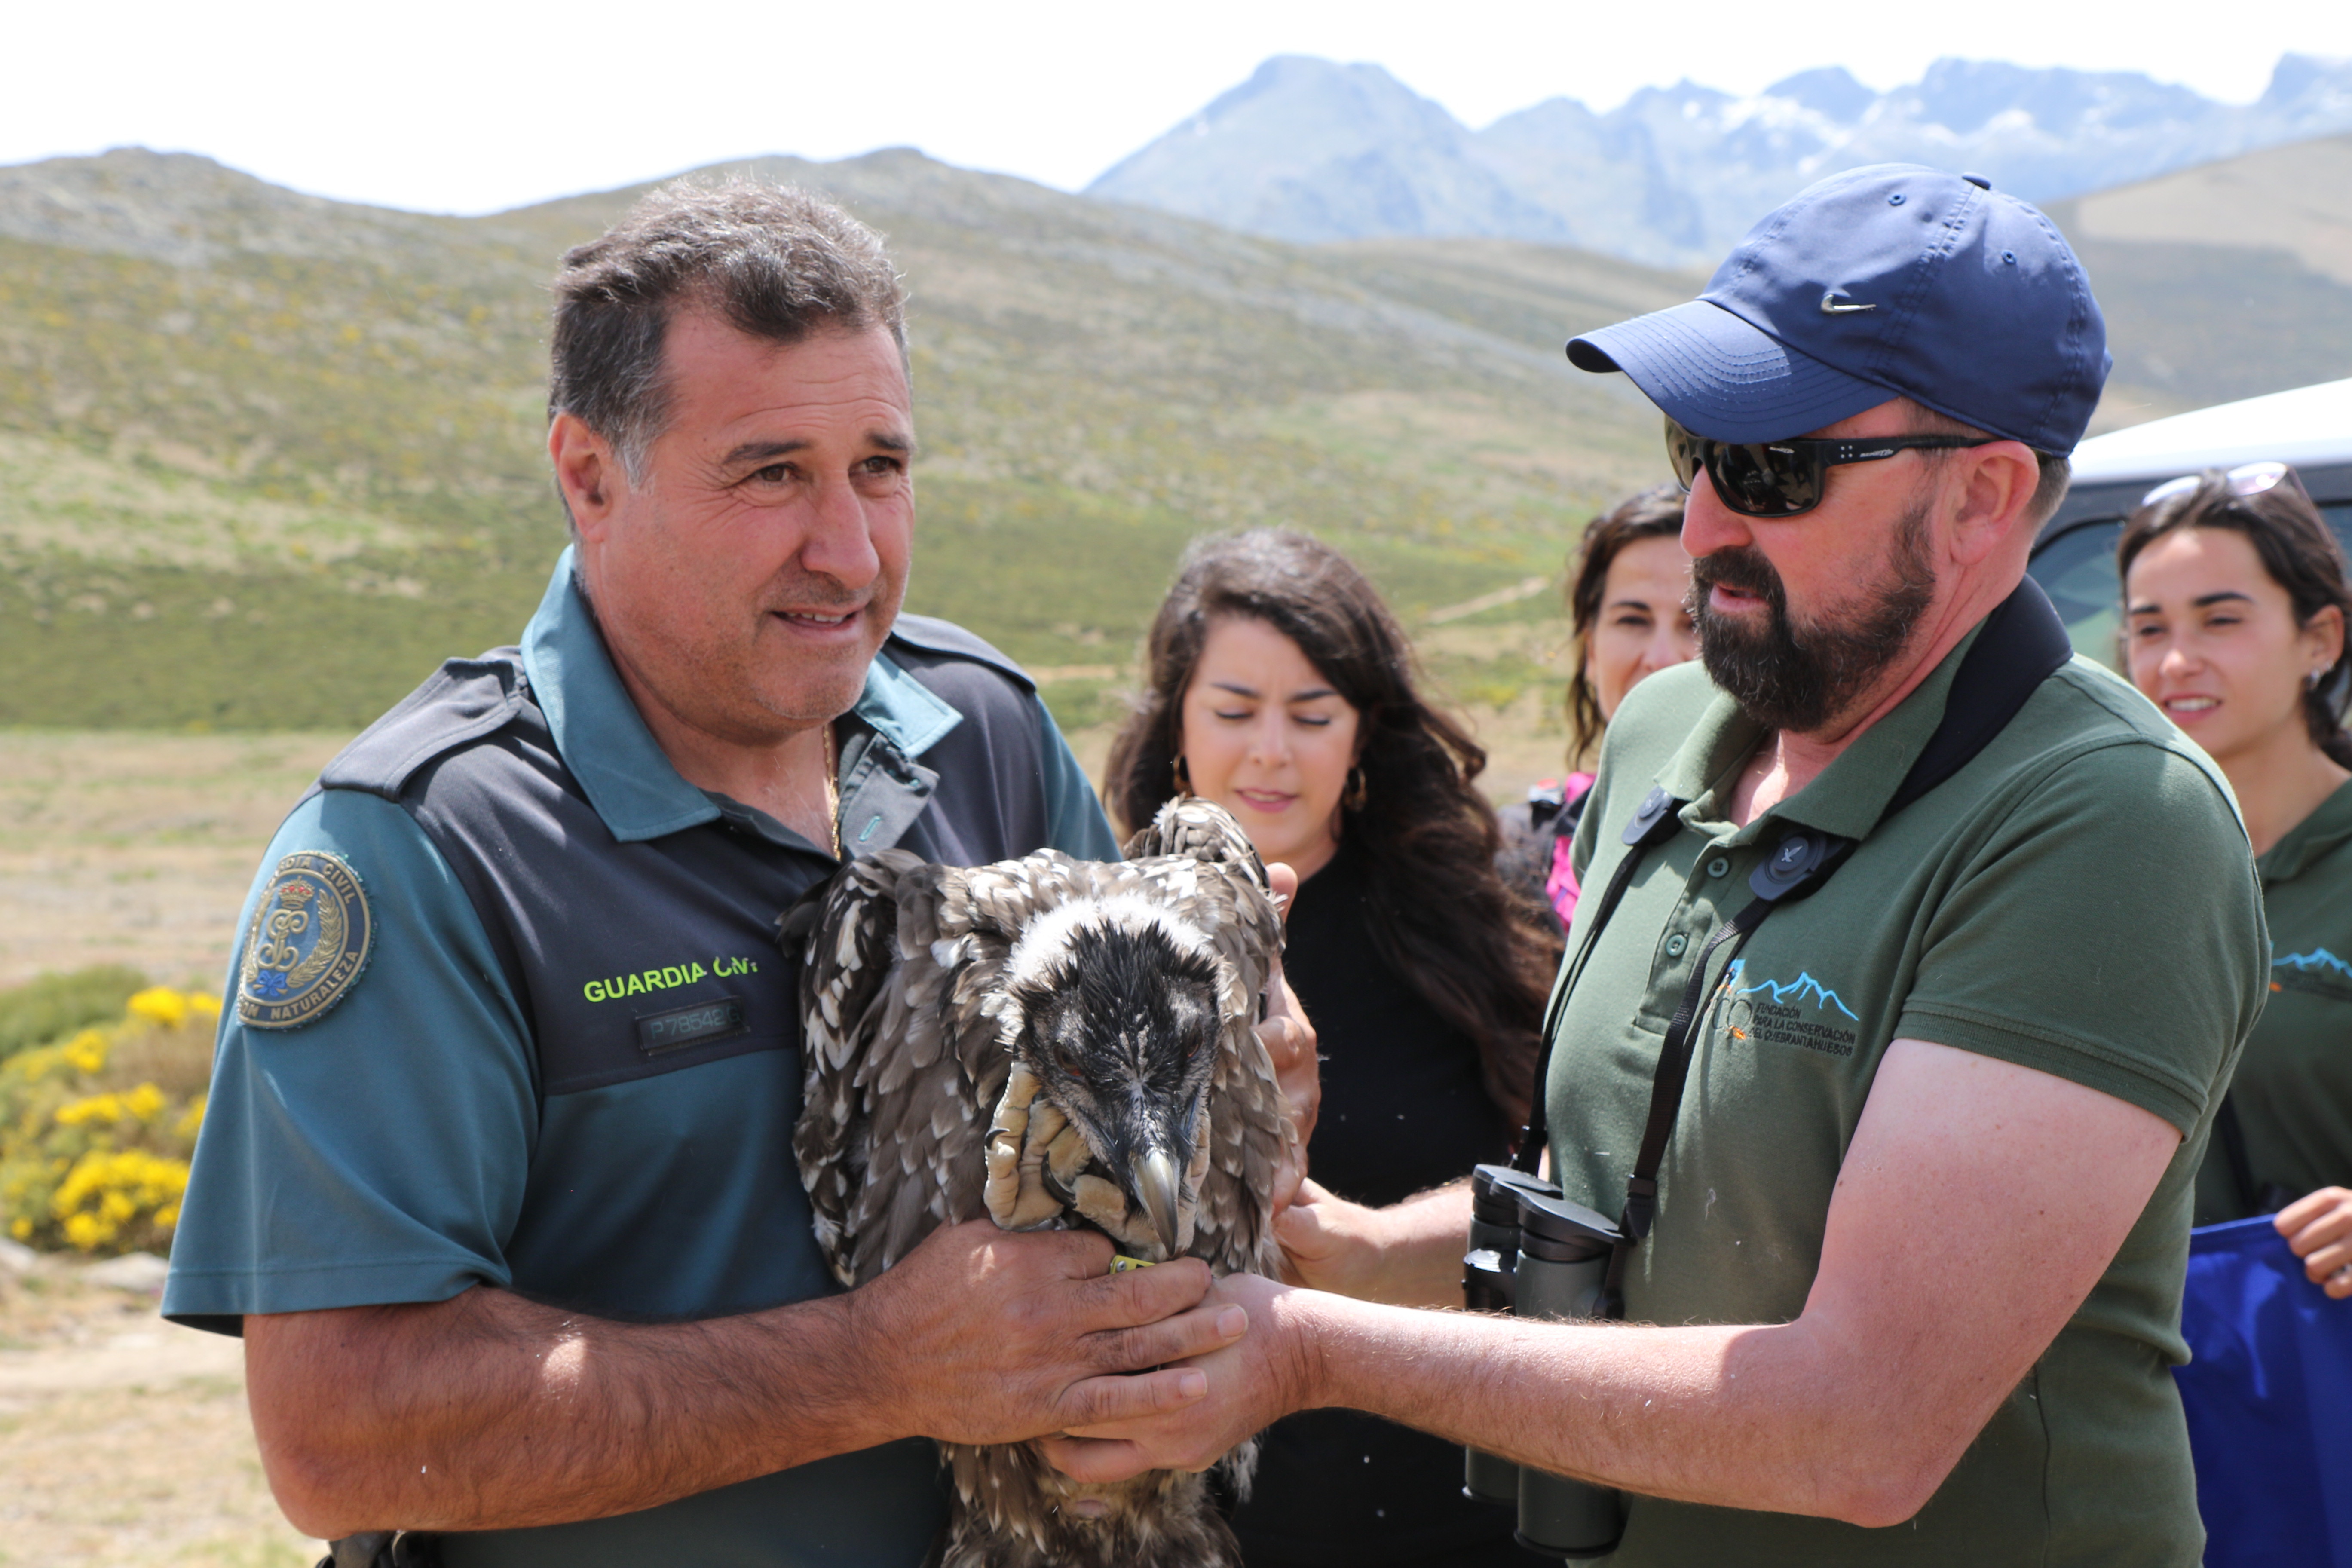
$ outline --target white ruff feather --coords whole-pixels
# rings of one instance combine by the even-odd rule
[[[1056,959],[1066,953],[1079,927],[1095,926],[1139,934],[1156,927],[1181,950],[1215,961],[1215,951],[1207,934],[1161,904],[1133,893],[1076,897],[1030,920],[1006,961],[1005,978],[1010,986],[1040,981]]]

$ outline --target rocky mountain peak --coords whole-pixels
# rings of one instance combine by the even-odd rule
[[[1488,236],[1578,244],[1654,265],[1708,267],[1769,208],[1821,175],[1869,163],[1908,162],[1988,173],[2001,188],[2043,201],[2128,183],[2269,145],[2352,130],[2352,62],[2285,55],[2261,102],[2240,108],[2135,72],[2095,72],[1954,58],[1936,60],[1918,80],[1879,94],[1835,65],[1796,73],[1748,98],[1688,80],[1641,89],[1604,115],[1563,96],[1472,131],[1378,66],[1276,56],[1244,83],[1101,176],[1088,193],[1298,241],[1429,234]]]
[[[1768,87],[1762,97],[1791,102],[1839,124],[1851,124],[1860,120],[1877,100],[1879,96],[1842,67],[1825,67],[1797,73]]]

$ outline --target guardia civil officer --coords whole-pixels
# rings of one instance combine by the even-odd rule
[[[875,236],[827,204],[788,189],[670,187],[567,258],[555,282],[549,455],[575,532],[518,646],[448,665],[334,760],[277,835],[246,908],[210,1099],[163,1306],[173,1319],[244,1336],[255,1426],[273,1491],[306,1532],[424,1531],[447,1564],[919,1563],[944,1516],[931,1437],[999,1443],[1192,1396],[1197,1373],[1138,1373],[1229,1340],[1243,1315],[1199,1303],[1207,1271],[1188,1261],[1111,1279],[1100,1237],[944,1228],[875,1285],[837,1295],[816,1250],[789,1142],[801,1095],[793,984],[772,956],[776,913],[848,856],[896,846],[959,864],[1055,847],[1095,858],[1117,854],[1094,795],[1028,680],[986,644],[950,625],[898,613],[911,552],[913,432],[898,282]]]
[[[1615,1288],[1629,1326],[1421,1313],[1242,1277],[1213,1292],[1249,1307],[1250,1333],[1204,1360],[1211,1396],[1181,1413],[1087,1429],[1055,1448],[1080,1476],[1200,1458],[1276,1413],[1343,1404],[1626,1494],[1613,1563],[2197,1563],[2202,1538],[2172,1363],[2194,1178],[2223,1085],[2264,994],[2263,925],[2247,839],[2216,767],[2121,679],[2072,653],[2024,566],[2037,524],[2054,507],[2107,367],[2102,321],[2078,263],[2046,218],[1978,181],[1897,164],[1834,175],[1760,222],[1695,301],[1578,339],[1576,363],[1625,373],[1664,412],[1687,506],[1702,658],[1643,680],[1613,717],[1573,852],[1581,886],[1543,1095],[1549,1154],[1567,1200],[1616,1219]],[[1401,1263],[1462,1247],[1465,1223],[1367,1223],[1316,1204],[1285,1217],[1328,1258],[1335,1228]],[[1520,1304],[1544,1265],[1522,1247]]]

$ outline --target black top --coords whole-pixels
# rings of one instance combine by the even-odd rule
[[[1468,1174],[1475,1163],[1505,1158],[1511,1129],[1483,1089],[1477,1048],[1377,957],[1370,937],[1364,863],[1344,842],[1338,855],[1302,887],[1288,922],[1284,970],[1316,1030],[1323,1057],[1321,1112],[1308,1152],[1311,1175],[1334,1194],[1381,1206]],[[1265,1433],[1252,1498],[1232,1514],[1249,1568],[1539,1562],[1509,1543],[1517,1521],[1511,1509],[1464,1499],[1461,1447],[1360,1413],[1331,1409],[1293,1415]]]

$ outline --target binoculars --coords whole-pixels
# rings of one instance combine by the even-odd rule
[[[1473,1175],[1473,1215],[1464,1280],[1466,1305],[1473,1310],[1506,1311],[1521,1318],[1567,1321],[1598,1317],[1610,1253],[1620,1234],[1616,1225],[1589,1208],[1566,1201],[1556,1184],[1507,1165],[1480,1164]],[[1474,1499],[1517,1507],[1517,1541],[1533,1552],[1570,1559],[1599,1557],[1615,1550],[1622,1532],[1626,1509],[1621,1493],[1466,1448],[1464,1494]]]

